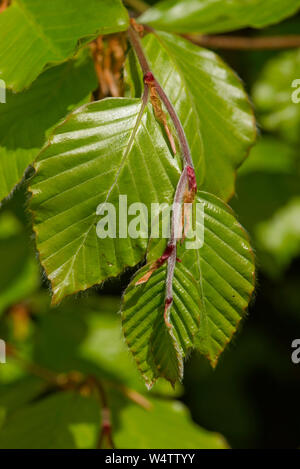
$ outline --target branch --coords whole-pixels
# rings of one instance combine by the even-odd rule
[[[182,35],[190,41],[200,46],[211,48],[246,50],[267,50],[293,48],[300,47],[300,35],[277,36],[253,38],[249,37],[232,36],[220,35],[216,36],[200,35],[189,35]]]
[[[182,207],[185,201],[193,202],[197,189],[196,178],[191,154],[188,142],[183,127],[174,107],[165,93],[163,89],[155,78],[150,68],[149,64],[142,47],[139,36],[134,27],[136,22],[132,22],[132,25],[128,32],[130,41],[135,51],[143,72],[145,89],[155,90],[168,111],[177,132],[181,147],[182,155],[184,164],[182,172],[177,185],[174,198],[171,225],[171,234],[166,248],[162,256],[151,265],[149,270],[137,283],[137,285],[148,281],[153,272],[167,261],[167,269],[165,299],[164,310],[164,320],[168,329],[172,329],[172,325],[170,322],[170,311],[173,301],[173,287],[174,273],[177,260],[177,243],[182,237]],[[151,30],[147,27],[147,31]]]
[[[102,384],[93,377],[84,377],[81,373],[75,372],[57,374],[36,364],[29,362],[19,355],[15,348],[10,343],[7,347],[8,354],[16,360],[27,372],[36,376],[44,380],[48,383],[63,390],[70,389],[82,391],[87,384],[89,388],[94,389],[97,395],[101,405],[101,411],[102,415],[101,424],[101,429],[98,444],[98,448],[102,448],[105,439],[106,439],[110,448],[114,448],[112,433],[111,415],[105,390]]]
[[[183,158],[186,163],[193,168],[193,163],[189,147],[185,133],[180,120],[175,109],[169,99],[166,95],[164,91],[152,73],[151,69],[142,47],[139,36],[132,26],[128,32],[130,41],[139,61],[144,77],[144,84],[149,87],[153,86],[156,90],[161,100],[165,106],[172,120],[178,136],[181,147],[182,153]]]
[[[121,385],[119,388],[124,395],[133,402],[141,407],[147,411],[150,411],[152,408],[152,403],[146,398],[141,394],[133,389]]]
[[[141,67],[144,76],[151,71],[150,66],[146,57],[143,50],[138,33],[136,32],[132,26],[128,29],[128,34],[130,42],[136,54]]]
[[[93,377],[89,377],[87,381],[96,392],[99,401],[101,405],[101,417],[102,415],[101,424],[101,428],[97,448],[99,449],[103,449],[103,445],[106,440],[110,449],[115,449],[112,433],[112,428],[111,413],[108,402],[106,391],[102,383],[98,380]]]
[[[101,406],[102,419],[101,420],[101,428],[97,447],[101,448],[105,440],[105,438],[111,449],[115,448],[112,432],[111,412],[109,407],[107,395],[104,383],[92,376],[87,377],[76,371],[67,373],[62,373],[58,374],[40,366],[23,358],[12,344],[7,344],[7,352],[10,357],[17,361],[22,368],[30,374],[42,379],[52,387],[62,390],[76,390],[83,394],[86,389],[95,391]],[[126,397],[149,412],[152,408],[151,402],[138,392],[123,385],[113,382],[107,382],[108,385],[117,389]]]

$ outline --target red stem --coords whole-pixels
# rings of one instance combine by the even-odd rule
[[[173,209],[171,224],[171,233],[167,248],[161,259],[164,263],[167,259],[166,291],[164,317],[165,323],[168,328],[172,327],[169,320],[169,314],[171,306],[173,302],[173,284],[174,274],[177,258],[177,243],[181,236],[180,229],[182,222],[181,211],[185,193],[187,186],[192,193],[196,193],[197,189],[194,167],[189,146],[183,127],[175,109],[163,89],[155,78],[151,70],[147,59],[144,52],[138,35],[132,26],[128,32],[130,41],[135,51],[143,72],[144,80],[145,90],[151,86],[155,87],[156,91],[167,110],[172,120],[178,135],[181,147],[184,163],[184,167],[178,182],[174,198]]]
[[[147,77],[151,77],[151,84],[154,85],[160,98],[165,106],[172,120],[178,136],[181,147],[182,153],[183,158],[186,163],[193,168],[193,163],[189,146],[183,127],[175,109],[169,99],[160,85],[154,76],[152,72],[149,64],[142,47],[140,39],[134,28],[130,27],[128,31],[130,41],[139,61],[144,77],[144,82],[147,87]]]

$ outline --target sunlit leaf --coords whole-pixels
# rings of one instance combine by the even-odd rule
[[[199,0],[163,0],[156,5],[145,12],[139,19],[143,23],[150,24],[156,28],[168,31],[180,32],[182,33],[187,32],[212,33],[229,31],[251,26],[255,28],[261,28],[271,24],[276,23],[297,12],[300,7],[300,0],[285,0],[284,2],[280,0]]]
[[[120,0],[86,0],[83,7],[81,0],[15,0],[12,5],[0,15],[0,78],[4,80],[7,87],[16,91],[20,91],[31,84],[42,71],[46,64],[53,64],[61,62],[73,55],[79,40],[91,40],[99,34],[107,34],[125,30],[128,26],[128,15]]]
[[[35,163],[36,174],[31,185],[32,197],[31,207],[34,212],[37,243],[41,261],[51,282],[54,296],[54,302],[60,301],[64,296],[100,283],[107,278],[118,275],[128,266],[134,266],[144,257],[147,244],[148,234],[147,229],[141,237],[119,236],[119,208],[124,217],[127,208],[119,205],[119,195],[127,196],[127,204],[141,202],[145,204],[150,217],[150,203],[171,203],[179,174],[177,164],[172,156],[159,126],[149,105],[143,108],[141,99],[112,98],[89,104],[72,113],[57,129]],[[111,236],[101,239],[97,236],[97,224],[101,218],[96,212],[99,205],[105,203],[113,204],[117,216],[116,237]]]
[[[226,449],[228,446],[226,441],[221,435],[205,430],[193,422],[186,408],[181,402],[175,401],[164,401],[157,399],[149,399],[152,406],[150,410],[146,410],[115,396],[112,405],[113,414],[116,424],[114,435],[116,445],[120,448],[125,449],[166,449],[170,448],[179,449]]]

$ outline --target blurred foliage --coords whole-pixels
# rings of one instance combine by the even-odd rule
[[[204,430],[192,422],[185,406],[173,398],[181,394],[180,386],[174,390],[164,382],[159,382],[148,394],[121,338],[121,326],[117,310],[119,301],[115,298],[94,296],[67,301],[61,307],[49,310],[49,295],[41,292],[32,296],[23,304],[27,312],[27,334],[21,338],[16,334],[16,323],[12,319],[10,310],[2,322],[0,333],[14,350],[6,365],[0,368],[0,448],[97,448],[101,426],[102,410],[108,404],[111,414],[114,443],[117,448],[202,448],[223,448],[228,445],[221,436]],[[89,380],[96,380],[108,401],[94,392]],[[178,429],[174,438],[173,427]],[[24,371],[16,374],[16,368]],[[159,418],[159,432],[156,427]]]
[[[0,337],[8,341],[17,352],[8,354],[6,365],[0,364],[0,448],[24,447],[29,448],[90,448],[99,446],[103,401],[85,379],[93,377],[100,382],[107,397],[111,414],[114,442],[117,448],[217,448],[231,446],[235,448],[299,448],[300,387],[299,368],[291,362],[291,341],[300,335],[300,234],[299,153],[300,105],[291,102],[292,81],[299,76],[299,51],[219,52],[242,77],[256,107],[260,134],[258,143],[238,172],[236,194],[230,203],[250,234],[255,248],[258,271],[257,292],[249,311],[245,326],[225,353],[216,369],[212,370],[204,359],[195,353],[187,363],[184,385],[172,390],[168,384],[159,381],[150,393],[146,391],[123,342],[118,312],[121,295],[132,271],[115,280],[107,282],[102,288],[63,302],[59,307],[51,308],[47,282],[39,271],[39,265],[34,253],[30,215],[26,209],[25,183],[16,189],[10,198],[2,203],[0,214]],[[299,33],[300,20],[299,16],[262,31],[261,35]],[[251,36],[254,32],[246,30],[241,33]]]
[[[39,284],[39,269],[38,264],[35,259],[33,244],[26,234],[26,227],[22,221],[14,213],[9,207],[4,207],[0,213],[0,255],[2,267],[0,270],[0,317],[6,308],[19,301],[25,298],[38,288]]]
[[[297,144],[300,140],[299,132],[300,126],[300,107],[294,104],[299,104],[299,89],[300,83],[299,79],[300,73],[300,50],[295,50],[281,53],[267,63],[263,69],[259,78],[253,88],[253,98],[258,110],[260,114],[260,121],[264,128],[269,131],[276,132],[289,142]]]

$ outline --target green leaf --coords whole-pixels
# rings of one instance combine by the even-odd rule
[[[2,137],[0,145],[0,200],[7,196],[23,176],[25,170],[33,161],[44,144],[47,133],[54,126],[71,110],[80,104],[89,100],[92,90],[97,87],[97,83],[92,60],[85,54],[81,54],[78,58],[46,71],[37,79],[29,89],[17,95],[11,92],[7,93],[7,104],[0,104],[0,130]]]
[[[12,5],[0,15],[0,77],[6,82],[6,86],[16,91],[20,91],[31,84],[42,71],[46,65],[62,62],[74,54],[76,46],[79,40],[89,41],[100,34],[108,34],[128,29],[128,15],[120,0],[86,0],[83,7],[81,0],[53,0],[49,1],[39,0],[15,0]]]
[[[71,392],[62,392],[53,395],[26,407],[14,413],[5,423],[0,431],[0,449],[91,449],[96,447],[97,439],[100,430],[100,409],[97,401],[90,397],[84,397],[78,394]]]
[[[118,387],[124,386],[142,393],[146,392],[144,384],[129,354],[123,338],[119,312],[120,298],[91,295],[78,298],[69,298],[56,308],[51,308],[48,293],[32,296],[27,303],[33,316],[38,315],[39,319],[32,332],[34,347],[30,355],[30,360],[44,369],[50,370],[56,373],[69,373],[75,370],[86,376],[90,376],[113,383]],[[179,397],[182,393],[182,389],[179,384],[174,391],[164,379],[158,380],[153,390],[156,395]],[[1,373],[8,370],[9,366],[16,363],[10,360],[5,367],[0,367],[0,383],[7,382]],[[17,378],[13,375],[9,382],[15,382]],[[4,335],[5,339],[9,341],[8,336]]]
[[[173,104],[183,125],[190,146],[197,175],[198,185],[203,190],[213,193],[226,200],[234,194],[235,171],[245,158],[256,137],[255,121],[250,103],[240,81],[230,68],[213,52],[200,48],[181,38],[167,33],[157,33],[156,35],[150,34],[142,41],[154,74]],[[141,86],[136,81],[136,63],[130,58],[127,64],[128,79],[132,94],[139,95]]]
[[[239,178],[243,175],[259,172],[263,173],[286,174],[293,174],[296,169],[296,157],[294,149],[289,145],[281,140],[268,136],[263,136],[251,150],[249,156],[239,170],[238,173]]]
[[[296,197],[291,199],[287,205],[279,209],[272,218],[263,222],[256,227],[256,237],[261,250],[263,249],[273,256],[280,271],[288,267],[292,260],[300,254],[300,197]]]
[[[244,169],[242,167],[237,182],[237,189],[238,197],[232,199],[231,204],[234,209],[239,215],[241,221],[253,237],[255,226],[259,223],[267,219],[274,214],[279,208],[284,206],[294,195],[300,195],[299,184],[299,170],[297,167],[297,156],[292,148],[288,145],[273,138],[267,138],[263,137],[253,149],[250,154]]]
[[[174,283],[174,303],[171,310],[171,318],[172,330],[168,330],[164,322],[164,310],[166,267],[165,265],[154,272],[146,284],[136,286],[136,282],[149,270],[149,264],[142,268],[132,280],[124,295],[121,312],[122,316],[123,330],[126,342],[149,389],[160,375],[170,381],[172,385],[183,377],[183,370],[182,357],[194,343],[194,338],[199,329],[200,313],[200,293],[194,280],[186,267],[180,263],[176,265]]]
[[[119,300],[115,298],[93,297],[65,301],[63,305],[49,311],[40,319],[33,361],[44,368],[50,369],[58,373],[65,373],[76,370],[86,375],[92,375],[100,379],[107,379],[135,387],[140,385],[140,379],[133,365],[121,336],[121,328],[120,319],[117,313],[119,306]]]
[[[289,206],[291,199],[296,199],[300,197],[298,158],[295,149],[286,143],[271,137],[262,137],[250,153],[249,157],[246,163],[241,169],[237,182],[237,189],[238,197],[232,200],[231,204],[245,227],[251,232],[252,243],[255,248],[261,269],[272,278],[277,278],[288,265],[288,255],[283,262],[281,255],[281,248],[288,254],[289,248],[296,254],[292,242],[285,246],[281,245],[282,235],[294,230],[290,224]],[[278,232],[278,227],[272,234],[272,243],[265,236],[267,232],[266,227],[278,225],[276,219],[289,221],[285,229],[283,224]],[[271,245],[276,238],[279,243],[276,249],[271,249]],[[291,214],[295,211],[291,208]]]
[[[288,142],[295,143],[299,143],[300,113],[300,49],[285,52],[278,55],[266,63],[259,79],[255,84],[253,90],[253,98],[260,116],[259,121],[266,130],[278,133]]]
[[[210,194],[198,192],[197,203],[201,204],[204,210],[204,220],[197,220],[200,230],[204,230],[204,245],[199,249],[184,249],[180,256],[181,262],[176,264],[173,288],[173,304],[171,308],[170,321],[172,325],[175,345],[182,356],[186,356],[190,349],[196,348],[210,360],[211,364],[215,366],[221,353],[234,334],[247,306],[254,287],[254,260],[248,238],[232,212],[221,200]],[[171,381],[172,363],[170,355],[163,340],[158,345],[155,337],[162,334],[161,329],[168,330],[162,320],[164,309],[166,270],[165,264],[154,272],[146,284],[135,285],[149,268],[148,264],[137,273],[125,293],[122,308],[123,329],[126,341],[142,375],[149,387],[154,382],[157,376],[163,376]],[[158,367],[161,362],[164,366]]]
[[[36,261],[26,239],[24,241],[25,232],[24,228],[18,220],[9,210],[0,215],[0,256],[3,263],[6,267],[0,271],[0,317],[6,308],[22,300],[39,287],[39,269]]]
[[[15,411],[37,398],[41,393],[45,391],[46,387],[45,383],[39,379],[30,377],[26,377],[5,385],[1,382],[0,399],[0,428],[11,413]]]
[[[167,449],[171,448],[178,449],[225,449],[229,447],[223,437],[219,434],[207,431],[192,422],[191,418],[186,408],[181,402],[175,401],[165,401],[157,399],[150,399],[152,406],[151,410],[146,410],[129,402],[125,402],[121,397],[116,396],[112,401],[113,423],[115,422],[114,433],[114,440],[117,447],[124,449]]]
[[[204,210],[204,246],[199,250],[186,250],[182,260],[185,265],[190,266],[190,272],[196,280],[201,293],[202,301],[200,323],[200,327],[196,342],[196,348],[210,360],[212,366],[216,366],[219,356],[230,341],[245,313],[247,307],[254,289],[255,275],[254,257],[248,236],[246,232],[236,219],[231,209],[219,199],[207,193],[199,193],[196,201],[202,203]]]
[[[241,29],[247,27],[261,28],[278,22],[291,15],[297,12],[300,7],[300,0],[286,0],[283,2],[280,0],[250,0],[246,1],[236,0],[164,0],[159,3],[145,12],[138,20],[142,23],[149,24],[158,29],[183,33],[189,33],[193,32],[204,33],[216,33]]]
[[[96,212],[98,205],[111,202],[119,215],[119,195],[128,195],[127,203],[143,202],[149,210],[150,203],[171,203],[179,175],[179,171],[150,106],[144,108],[140,99],[112,98],[89,104],[69,115],[65,122],[57,128],[35,164],[36,174],[31,185],[32,196],[31,207],[34,212],[37,243],[41,261],[51,282],[54,296],[53,301],[58,302],[65,296],[99,283],[109,277],[118,275],[128,266],[134,266],[144,257],[147,245],[148,232],[135,239],[131,237],[99,239],[96,230],[97,224],[101,218]],[[125,214],[126,208],[120,207],[120,213]],[[117,236],[119,226],[117,221]]]

